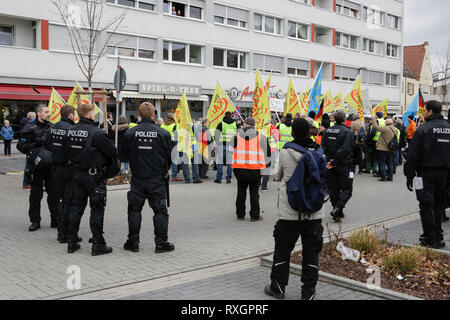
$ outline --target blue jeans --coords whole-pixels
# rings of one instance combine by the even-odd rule
[[[227,147],[222,145],[222,149],[219,149],[219,153],[217,156],[217,171],[216,180],[222,181],[223,171],[223,165],[227,166],[227,172],[226,179],[227,181],[231,181],[232,177],[232,153],[228,152],[227,151]]]
[[[188,162],[188,156],[184,153],[180,152],[179,154],[179,158],[183,160],[181,164],[183,172],[183,175],[185,182],[190,181],[190,172]],[[193,180],[198,180],[198,166],[194,164],[194,158],[192,158],[191,161],[192,164]],[[178,167],[177,169],[177,164],[173,163],[172,164],[172,178],[176,178],[177,177]]]
[[[387,180],[392,181],[393,177],[394,166],[392,152],[388,151],[377,151],[378,155],[378,164],[380,176],[383,181]]]
[[[129,169],[129,162],[124,162],[124,170],[128,171]]]
[[[396,166],[398,166],[402,164],[402,151],[403,150],[399,149],[395,152],[396,162]]]

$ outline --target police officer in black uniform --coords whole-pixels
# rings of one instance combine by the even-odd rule
[[[90,221],[90,226],[93,236],[92,255],[97,255],[111,253],[113,248],[107,246],[103,234],[103,228],[104,212],[106,204],[106,179],[111,176],[107,171],[112,169],[116,174],[120,169],[118,162],[118,155],[113,143],[108,137],[104,131],[99,128],[94,126],[94,121],[95,115],[93,106],[89,104],[83,104],[77,110],[80,119],[78,123],[68,130],[67,141],[67,145],[69,160],[73,168],[72,185],[72,196],[69,217],[67,238],[68,242],[68,253],[72,253],[80,249],[78,234],[80,222],[89,198],[91,210]]]
[[[326,130],[323,136],[321,145],[327,160],[327,176],[326,178],[328,190],[333,208],[331,215],[336,222],[340,222],[344,215],[343,210],[346,204],[352,196],[353,184],[353,172],[351,172],[352,162],[352,152],[354,144],[354,136],[349,128],[345,127],[345,113],[342,111],[337,111],[335,115],[336,124]]]
[[[58,227],[58,241],[61,243],[67,243],[67,235],[68,215],[70,204],[72,191],[71,190],[71,182],[72,170],[69,165],[68,160],[68,154],[66,148],[68,130],[74,125],[75,109],[69,105],[65,105],[61,107],[61,120],[55,124],[51,126],[47,136],[46,147],[48,150],[52,151],[52,158],[56,173],[56,189],[62,202],[60,208],[60,215],[61,221]]]
[[[419,238],[421,245],[434,248],[441,248],[445,246],[445,242],[443,239],[443,231],[441,227],[442,221],[445,214],[445,189],[447,184],[448,174],[450,167],[450,124],[446,122],[441,114],[442,110],[442,106],[440,102],[432,100],[426,103],[424,108],[423,115],[426,122],[416,130],[409,149],[408,158],[404,168],[404,172],[407,179],[407,186],[408,190],[413,191],[414,178],[416,177],[416,196],[419,203],[420,213],[423,230],[423,234]]]
[[[29,199],[29,216],[31,223],[29,227],[29,231],[34,231],[40,228],[40,223],[41,219],[40,212],[40,203],[43,196],[43,190],[44,184],[47,194],[47,201],[51,217],[51,228],[57,228],[60,222],[60,200],[55,181],[56,181],[55,170],[49,170],[45,172],[25,172],[26,175],[32,176],[31,189]],[[23,153],[28,154],[34,149],[42,147],[46,145],[47,133],[50,127],[49,119],[50,115],[50,109],[45,105],[39,105],[36,109],[37,117],[34,123],[28,124],[21,130],[22,136],[17,145],[17,149]]]
[[[156,247],[155,252],[160,253],[174,250],[174,245],[168,241],[168,223],[169,217],[166,202],[168,194],[168,171],[171,164],[171,151],[174,146],[171,140],[171,135],[165,130],[156,125],[154,121],[155,113],[155,108],[150,102],[144,102],[139,107],[139,113],[141,120],[140,124],[128,130],[125,136],[125,140],[120,151],[122,155],[130,164],[132,174],[131,185],[131,190],[127,193],[128,203],[128,220],[129,230],[128,239],[124,245],[124,249],[134,252],[139,252],[139,236],[142,218],[141,213],[146,200],[148,199],[150,207],[153,209],[154,215],[153,219],[155,240]]]

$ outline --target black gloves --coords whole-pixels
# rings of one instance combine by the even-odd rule
[[[412,192],[413,190],[413,177],[407,177],[407,181],[406,185],[408,190]]]

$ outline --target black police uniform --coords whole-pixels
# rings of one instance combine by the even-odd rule
[[[106,180],[104,172],[108,164],[118,160],[118,155],[112,141],[107,137],[106,133],[94,125],[94,121],[87,118],[80,118],[80,122],[68,130],[67,140],[67,144],[69,160],[73,169],[72,184],[72,195],[71,204],[69,212],[69,218],[67,238],[69,243],[69,252],[74,252],[70,250],[70,246],[78,241],[78,233],[80,222],[89,198],[91,210],[90,221],[90,226],[93,237],[93,242],[92,255],[96,254],[96,248],[100,248],[99,251],[105,248],[105,240],[103,236],[103,230],[104,212],[106,204]]]
[[[442,115],[433,115],[428,118],[424,124],[417,129],[415,133],[409,149],[407,162],[404,167],[404,172],[408,182],[408,187],[412,192],[412,181],[415,176],[422,177],[423,183],[423,190],[416,190],[416,195],[419,202],[420,214],[424,233],[421,237],[422,244],[435,247],[441,247],[446,244],[443,241],[443,231],[441,227],[442,221],[445,214],[445,189],[447,184],[448,174],[450,167],[450,124],[445,121]]]
[[[173,250],[173,245],[167,242],[168,236],[168,223],[169,217],[166,203],[167,197],[166,187],[168,182],[166,178],[171,162],[171,151],[174,145],[171,140],[171,136],[169,132],[157,126],[152,119],[142,119],[140,124],[128,130],[124,138],[124,142],[120,151],[121,156],[127,161],[129,161],[132,174],[131,183],[131,190],[127,193],[128,203],[128,218],[129,230],[128,239],[125,245],[125,249],[137,252],[139,249],[139,236],[142,217],[141,212],[147,199],[154,213],[153,222],[156,247],[156,251],[160,252]]]
[[[343,209],[351,197],[353,188],[353,179],[350,175],[352,162],[352,153],[354,142],[354,136],[351,131],[344,124],[340,123],[327,129],[323,136],[321,145],[324,150],[327,162],[331,161],[331,164],[336,167],[328,170],[327,173],[326,181],[333,210],[332,214],[336,221],[344,217],[343,213]]]
[[[51,127],[47,135],[46,148],[51,151],[56,173],[56,189],[58,193],[58,197],[63,200],[60,209],[60,223],[58,227],[58,240],[62,243],[67,242],[68,215],[70,206],[72,190],[71,189],[71,179],[73,172],[68,162],[67,143],[67,138],[68,130],[75,124],[72,120],[63,116],[60,121]]]
[[[60,221],[60,201],[59,194],[57,191],[55,170],[50,170],[46,172],[32,172],[32,176],[31,189],[29,199],[29,216],[31,223],[40,225],[41,218],[40,211],[40,203],[43,196],[43,190],[44,184],[47,194],[47,201],[51,217],[51,226],[56,228]],[[46,134],[50,127],[50,123],[47,121],[42,122],[36,119],[35,123],[25,125],[21,132],[22,136],[16,148],[23,153],[27,154],[33,149],[45,146],[47,137]],[[24,173],[29,175],[29,172]]]

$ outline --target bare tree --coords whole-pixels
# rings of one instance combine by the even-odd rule
[[[438,69],[438,81],[441,81],[442,81],[442,85],[438,82],[438,86],[436,88],[436,94],[439,95],[442,104],[445,105],[447,104],[447,97],[449,94],[450,70],[450,42],[449,40],[446,54],[443,55],[439,54],[436,55],[436,65]]]
[[[51,0],[57,9],[59,17],[64,25],[67,27],[71,46],[78,66],[88,83],[89,90],[92,90],[92,80],[99,62],[103,56],[107,53],[108,45],[111,45],[110,40],[121,24],[126,14],[126,8],[120,15],[116,16],[110,17],[105,14],[105,0]]]

